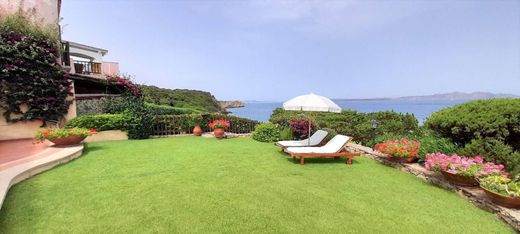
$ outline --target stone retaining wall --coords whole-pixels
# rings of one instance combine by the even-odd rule
[[[373,159],[380,162],[385,165],[393,167],[416,176],[424,180],[441,187],[455,192],[475,205],[475,206],[493,213],[512,227],[518,232],[520,232],[520,210],[507,208],[494,203],[489,199],[488,199],[483,190],[478,187],[463,187],[452,185],[439,174],[428,170],[422,166],[416,163],[410,164],[402,164],[387,160],[384,154],[372,150],[371,148],[356,144],[349,144],[348,146],[350,150],[362,153],[366,157]]]

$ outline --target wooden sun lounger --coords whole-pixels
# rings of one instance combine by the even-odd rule
[[[331,153],[295,153],[287,152],[285,148],[284,151],[290,155],[293,159],[295,159],[299,156],[301,166],[305,164],[305,158],[315,157],[328,158],[332,158],[336,159],[341,158],[345,158],[346,162],[346,164],[352,164],[352,161],[353,157],[359,156],[362,154],[354,152],[349,152],[347,148],[347,144],[351,141],[349,139],[337,152]]]

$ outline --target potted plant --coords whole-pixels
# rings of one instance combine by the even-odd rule
[[[480,179],[480,186],[484,191],[489,198],[494,202],[505,207],[512,208],[520,208],[520,177],[518,176],[513,179],[510,179],[504,176],[494,175],[495,176],[490,176]]]
[[[210,123],[208,125],[213,131],[214,135],[217,139],[221,139],[224,138],[225,134],[225,129],[229,128],[230,126],[230,125],[229,121],[221,119],[217,119],[219,120],[214,120]]]
[[[46,128],[38,131],[35,137],[36,142],[42,142],[47,139],[53,143],[57,146],[73,145],[78,144],[82,141],[88,136],[90,136],[96,133],[95,129],[75,128],[66,129],[60,128]]]
[[[374,149],[380,152],[388,155],[388,159],[402,163],[412,163],[417,159],[419,151],[420,146],[420,142],[416,141],[412,141],[405,138],[399,139],[390,139],[383,142],[375,145]]]
[[[503,171],[504,165],[497,165],[491,162],[484,163],[483,159],[479,156],[473,157],[474,158],[461,156],[454,154],[450,156],[439,153],[434,154],[427,154],[425,157],[425,167],[429,170],[440,172],[450,183],[461,186],[477,186],[478,182],[476,178],[492,175],[508,175]]]
[[[203,131],[201,127],[202,123],[203,120],[201,115],[195,115],[191,116],[191,124],[193,128],[193,135],[197,136],[201,136]]]

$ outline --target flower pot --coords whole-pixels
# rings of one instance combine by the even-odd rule
[[[463,176],[455,174],[453,174],[443,171],[441,171],[441,173],[444,177],[447,180],[451,183],[455,185],[462,186],[469,186],[467,187],[477,186],[479,185],[478,181],[473,177]]]
[[[225,132],[223,128],[217,128],[213,130],[214,136],[218,139],[223,139],[225,136]]]
[[[400,163],[411,163],[415,162],[417,158],[415,157],[389,157],[391,156],[387,157],[388,160],[393,162]]]
[[[83,64],[74,63],[74,67],[75,73],[80,74],[84,73],[83,72],[84,66]]]
[[[510,208],[520,208],[520,198],[511,197],[496,193],[492,191],[490,191],[485,188],[484,188],[481,186],[487,196],[495,203],[502,206]]]
[[[63,146],[72,145],[76,145],[82,142],[86,137],[74,136],[70,136],[68,137],[59,138],[51,139],[47,139],[50,141],[56,145],[54,146]]]
[[[202,134],[202,130],[200,126],[195,126],[193,129],[193,135],[197,136],[201,136]]]

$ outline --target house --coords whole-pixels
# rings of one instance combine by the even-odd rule
[[[68,73],[73,85],[73,96],[69,97],[72,102],[64,119],[66,121],[76,117],[78,112],[82,111],[83,104],[96,100],[106,96],[116,96],[120,95],[121,89],[107,80],[108,76],[119,74],[119,64],[115,62],[107,62],[102,59],[108,52],[108,50],[69,41],[62,41],[63,51],[60,59],[63,66],[64,71]],[[57,35],[61,35],[59,23],[61,0],[2,0],[0,3],[0,17],[21,12],[31,21],[43,27],[48,27],[56,31]],[[44,123],[40,120],[35,120],[11,123],[6,121],[2,114],[6,111],[0,108],[0,140],[7,140],[31,138],[37,130]],[[22,110],[28,108],[22,104],[21,106]]]
[[[104,61],[103,57],[108,53],[108,50],[74,42],[62,40],[63,50],[62,61],[64,69],[68,71],[70,75],[70,77],[74,82],[75,98],[78,100],[98,98],[105,96],[118,95],[120,92],[107,82],[107,76],[118,76],[120,74],[118,62],[110,62]]]

